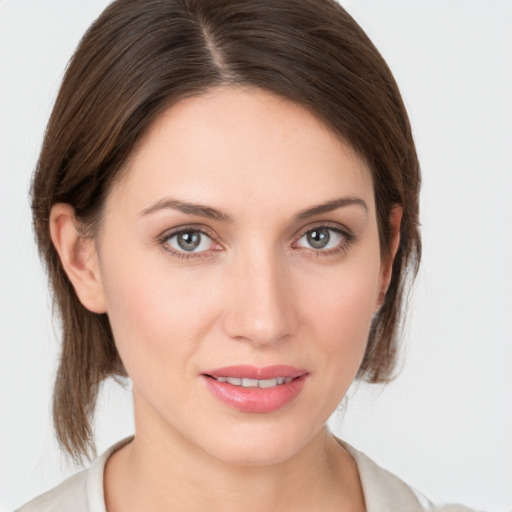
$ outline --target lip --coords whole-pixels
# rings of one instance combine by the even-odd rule
[[[247,378],[263,380],[268,379],[272,379],[277,377],[294,378],[298,377],[308,372],[305,370],[286,365],[275,365],[263,367],[259,367],[248,365],[238,365],[236,366],[231,366],[214,369],[203,372],[203,374],[217,378],[222,377]]]
[[[297,398],[303,388],[309,373],[302,369],[286,365],[276,365],[264,367],[259,367],[244,365],[218,368],[206,371],[201,374],[210,392],[224,403],[242,412],[259,413],[269,413],[282,408]],[[269,388],[246,388],[215,380],[219,377],[247,378],[260,380],[273,379],[278,377],[291,378],[292,381]]]

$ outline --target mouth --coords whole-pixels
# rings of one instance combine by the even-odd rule
[[[250,366],[231,366],[208,371],[201,375],[205,380],[208,388],[216,398],[220,399],[223,403],[240,411],[254,413],[266,413],[275,411],[291,403],[300,395],[309,373],[305,370],[283,365],[276,365],[262,368]]]
[[[234,386],[238,386],[246,388],[254,388],[258,387],[264,389],[273,387],[291,382],[294,379],[290,377],[278,377],[270,379],[263,379],[263,380],[247,378],[225,377],[219,377],[207,376],[212,378],[218,382],[228,383]]]

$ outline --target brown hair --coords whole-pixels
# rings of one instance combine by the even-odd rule
[[[421,249],[418,227],[419,166],[407,114],[396,84],[384,60],[357,23],[333,0],[118,0],[113,2],[87,31],[68,66],[47,130],[33,181],[32,202],[35,231],[62,322],[62,347],[54,394],[54,422],[60,445],[77,460],[89,453],[94,444],[90,425],[100,384],[106,377],[126,375],[114,343],[107,315],[89,312],[79,301],[61,265],[49,235],[49,212],[56,202],[67,202],[75,208],[77,219],[93,233],[113,181],[124,168],[134,146],[159,114],[182,97],[198,95],[217,85],[244,84],[259,87],[301,104],[350,144],[367,163],[372,172],[382,253],[385,258],[389,248],[391,207],[403,206],[400,245],[394,262],[391,284],[380,311],[374,317],[367,347],[358,377],[374,383],[389,380],[395,363],[406,284],[417,270]]]

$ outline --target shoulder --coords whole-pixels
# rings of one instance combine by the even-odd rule
[[[81,471],[67,479],[57,486],[32,500],[14,512],[105,512],[105,507],[103,487],[103,479],[105,464],[109,457],[117,450],[132,440],[131,436],[112,446],[93,462],[89,468]]]
[[[87,502],[87,476],[88,470],[84,470],[67,479],[56,487],[37,497],[20,508],[15,512],[63,512],[65,511],[84,512],[88,511]]]
[[[358,469],[368,512],[395,512],[399,510],[411,512],[474,512],[470,509],[461,505],[449,505],[437,506],[419,492],[392,473],[377,464],[367,456],[344,442],[339,441],[354,459]]]

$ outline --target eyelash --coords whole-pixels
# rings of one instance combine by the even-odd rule
[[[187,232],[196,232],[206,236],[215,242],[213,234],[203,228],[192,226],[185,226],[178,229],[165,232],[158,238],[158,242],[162,247],[162,248],[174,257],[178,259],[199,259],[211,256],[208,251],[204,251],[195,253],[189,253],[175,250],[169,246],[168,242],[171,238]]]
[[[311,257],[327,257],[345,253],[355,240],[355,235],[348,229],[343,230],[338,225],[334,226],[328,223],[324,223],[308,227],[309,228],[303,230],[292,245],[293,246],[303,237],[314,230],[327,229],[332,232],[334,232],[342,237],[342,241],[335,247],[327,250],[316,250],[312,248],[298,247],[294,247],[297,250],[306,251]],[[194,226],[185,226],[178,229],[165,232],[158,237],[158,244],[167,252],[177,259],[199,259],[211,257],[211,251],[203,251],[195,253],[191,252],[190,253],[175,250],[169,246],[168,242],[171,238],[187,232],[196,232],[206,236],[216,243],[213,234],[205,229]]]
[[[348,249],[355,241],[355,235],[347,228],[341,229],[339,225],[334,225],[327,223],[323,223],[317,225],[309,226],[303,230],[292,245],[296,244],[300,239],[309,233],[316,230],[326,229],[339,235],[343,238],[337,246],[326,250],[316,250],[312,248],[298,247],[297,250],[303,250],[307,252],[308,256],[319,258],[322,257],[331,257],[345,253]]]

